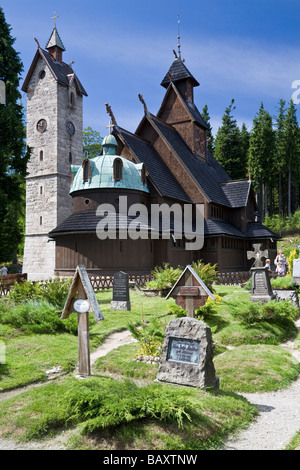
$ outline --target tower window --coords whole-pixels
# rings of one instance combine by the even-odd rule
[[[40,186],[40,195],[44,194],[43,193],[43,186]]]
[[[70,104],[71,106],[75,106],[75,96],[73,92],[71,92],[70,95]]]
[[[69,152],[69,162],[71,165],[72,161],[72,152]]]
[[[43,223],[43,219],[41,215],[40,217],[40,225],[44,224]]]
[[[122,172],[123,174],[123,165],[122,160],[117,158],[117,159],[114,160],[113,176],[115,181],[121,181],[123,177]]]
[[[46,74],[45,70],[42,70],[39,74],[39,78],[42,79],[44,79]]]
[[[44,157],[43,150],[41,150],[39,154],[39,160],[42,161],[43,161],[43,155]]]

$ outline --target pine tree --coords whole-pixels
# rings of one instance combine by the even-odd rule
[[[260,215],[262,219],[265,217],[268,211],[267,205],[268,201],[268,188],[272,181],[274,165],[275,145],[275,133],[273,129],[273,125],[272,118],[268,112],[264,108],[263,103],[261,103],[259,111],[253,121],[253,126],[250,137],[249,152],[249,159],[248,161],[254,181],[254,186],[258,194],[258,203]]]
[[[287,212],[288,217],[292,216],[291,215],[292,209],[291,205],[292,199],[292,185],[298,181],[299,181],[299,131],[297,119],[296,114],[296,108],[294,103],[291,99],[289,107],[286,112],[283,123],[283,136],[282,134],[284,157],[284,162],[288,171],[288,180],[287,185],[288,189]]]
[[[242,127],[240,133],[241,156],[241,161],[243,162],[243,166],[245,170],[245,174],[244,177],[248,176],[247,175],[248,165],[248,157],[250,141],[250,134],[246,126],[243,122]]]
[[[0,79],[4,82],[6,89],[6,104],[0,104],[0,215],[1,219],[0,230],[0,236],[1,240],[0,249],[0,261],[9,261],[13,259],[17,253],[18,246],[22,239],[22,228],[19,223],[20,218],[23,208],[22,196],[24,193],[24,180],[26,173],[26,167],[30,152],[26,151],[25,138],[25,127],[23,119],[23,110],[21,102],[21,96],[18,88],[21,74],[23,67],[18,54],[13,47],[15,39],[11,37],[11,29],[5,20],[3,9],[0,6]]]
[[[279,102],[278,114],[275,121],[276,130],[275,135],[276,145],[276,149],[274,161],[274,169],[275,177],[277,177],[278,183],[278,189],[277,187],[278,195],[278,215],[281,216],[283,215],[283,206],[282,201],[283,197],[282,192],[282,186],[284,178],[285,172],[285,163],[284,165],[285,157],[285,148],[283,136],[284,130],[284,121],[286,110],[286,102],[282,98]]]
[[[203,108],[202,112],[202,116],[208,126],[207,135],[208,145],[208,149],[212,154],[214,151],[214,138],[211,125],[210,122],[210,116],[208,111],[208,107],[206,104]]]
[[[245,163],[241,158],[241,146],[240,131],[235,120],[232,116],[232,112],[235,108],[234,103],[234,99],[232,99],[231,103],[225,110],[225,112],[222,118],[222,125],[218,130],[215,141],[215,147],[214,156],[233,180],[245,178]]]

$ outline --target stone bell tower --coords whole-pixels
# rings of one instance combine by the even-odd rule
[[[26,222],[23,272],[27,274],[29,280],[44,280],[54,276],[55,262],[55,242],[48,237],[49,232],[69,216],[72,212],[72,200],[69,194],[71,179],[70,165],[81,165],[83,157],[82,129],[83,125],[83,95],[88,96],[72,68],[73,62],[68,65],[62,61],[65,49],[56,27],[56,23],[46,47],[46,50],[42,49],[37,39],[37,50],[23,85],[22,90],[27,93],[27,144],[32,150],[31,157],[27,167],[28,175],[26,179]]]

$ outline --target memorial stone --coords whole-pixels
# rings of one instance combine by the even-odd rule
[[[186,317],[171,320],[167,327],[158,371],[156,381],[161,382],[166,382],[180,385],[203,388],[213,387],[215,389],[219,389],[219,380],[215,375],[215,370],[213,362],[213,346],[211,330],[205,323],[194,318]]]
[[[254,258],[255,260],[253,267],[251,268],[252,278],[252,290],[250,298],[253,302],[260,302],[265,303],[276,298],[271,286],[269,274],[267,268],[263,266],[262,258],[268,258],[268,250],[261,251],[261,244],[253,244],[254,250],[253,252],[247,252],[248,259]]]
[[[113,299],[111,302],[111,308],[121,310],[131,310],[131,307],[129,291],[129,278],[127,273],[121,271],[114,274],[113,285]]]

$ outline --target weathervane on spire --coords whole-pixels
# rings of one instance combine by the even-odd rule
[[[180,22],[180,18],[179,14],[177,15],[178,21],[178,58],[181,59],[181,51],[180,36],[180,28],[179,26]]]
[[[56,15],[56,11],[54,14],[54,15],[55,16],[50,19],[54,19],[55,29],[56,27],[56,22],[57,18],[58,18],[60,17]]]

